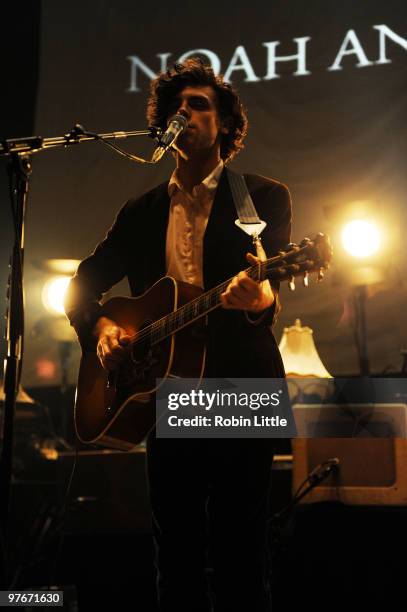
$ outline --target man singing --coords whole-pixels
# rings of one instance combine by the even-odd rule
[[[130,199],[120,211],[106,237],[80,266],[70,285],[66,305],[66,312],[84,348],[95,347],[104,369],[115,370],[126,355],[127,334],[125,330],[105,316],[99,300],[109,288],[127,276],[132,295],[141,295],[161,277],[167,275],[207,290],[233,277],[222,297],[222,306],[207,317],[205,378],[281,378],[285,372],[271,328],[279,309],[278,285],[251,280],[242,270],[260,260],[261,250],[254,254],[251,238],[235,224],[237,214],[225,167],[242,147],[247,128],[245,111],[235,90],[198,59],[190,59],[159,75],[152,85],[146,113],[149,123],[165,130],[170,119],[177,113],[186,117],[187,126],[172,148],[177,167],[168,181],[136,199]],[[267,503],[274,443],[268,439],[158,439],[152,429],[147,440],[147,460],[156,560],[159,609],[166,612],[234,611],[266,612],[270,610],[266,549]],[[282,183],[256,175],[245,175],[246,183],[259,217],[268,223],[261,237],[264,250],[269,258],[290,242],[291,208],[289,192]]]

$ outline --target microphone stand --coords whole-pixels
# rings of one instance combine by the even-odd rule
[[[101,134],[87,133],[81,125],[76,124],[69,134],[50,138],[34,136],[4,140],[0,140],[0,156],[9,156],[8,172],[9,176],[10,194],[15,239],[10,262],[10,269],[7,293],[6,331],[7,355],[4,364],[4,385],[3,438],[0,463],[0,545],[2,549],[0,560],[0,589],[6,589],[8,585],[7,556],[7,534],[10,494],[15,404],[21,375],[23,354],[24,328],[23,267],[24,259],[24,225],[30,178],[32,170],[31,161],[33,154],[50,148],[65,147],[83,142],[99,140],[133,161],[140,163],[156,163],[152,160],[147,160],[128,153],[108,141],[145,135],[159,139],[161,132],[160,128],[153,127],[140,131],[123,131]]]

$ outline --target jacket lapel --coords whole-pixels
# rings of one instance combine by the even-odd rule
[[[148,273],[149,277],[146,285],[151,285],[166,274],[166,238],[169,216],[170,202],[170,198],[168,194],[168,181],[160,186],[156,193],[154,198],[150,205],[150,227],[144,230],[149,234],[145,242],[147,246],[149,257]]]

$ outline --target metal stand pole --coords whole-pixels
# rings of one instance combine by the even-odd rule
[[[355,317],[358,353],[360,372],[362,376],[370,376],[370,367],[368,355],[367,335],[366,312],[367,289],[366,285],[361,285],[354,288],[354,296]]]
[[[5,556],[7,554],[7,533],[12,462],[13,438],[15,403],[20,379],[23,348],[24,319],[23,300],[24,229],[24,221],[28,189],[29,178],[31,173],[31,159],[29,155],[21,156],[16,153],[11,155],[9,166],[13,221],[15,235],[15,239],[10,266],[8,293],[7,324],[6,328],[7,354],[4,371],[4,390],[5,394],[4,409],[3,441],[0,465],[0,519]],[[5,566],[2,578],[3,587],[7,587],[7,570]]]

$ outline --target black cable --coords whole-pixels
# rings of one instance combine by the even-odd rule
[[[125,151],[118,146],[113,144],[107,140],[99,136],[98,134],[85,131],[82,131],[83,135],[93,137],[98,142],[100,142],[131,161],[139,163],[153,164],[157,163],[150,160],[145,159],[129,153]]]
[[[49,430],[53,439],[57,441],[64,449],[71,451],[76,449],[71,445],[63,438],[58,434],[53,421],[49,407],[44,404],[38,403],[38,405],[43,412],[47,421],[49,426]]]
[[[70,492],[75,471],[78,455],[78,444],[76,439],[75,447],[71,446],[56,433],[54,426],[48,407],[39,403],[38,405],[43,411],[48,421],[51,432],[50,432],[61,445],[70,451],[75,450],[74,461],[72,466],[64,499],[61,510],[56,502],[43,501],[43,510],[35,513],[36,517],[33,524],[32,528],[33,537],[38,537],[38,541],[34,545],[31,558],[28,562],[27,553],[22,553],[22,559],[16,569],[13,577],[6,586],[9,589],[17,588],[20,577],[22,571],[33,566],[44,558],[41,552],[41,544],[44,540],[47,532],[52,532],[53,523],[57,523],[54,529],[54,537],[56,532],[61,531],[60,539],[58,542],[57,550],[52,568],[53,572],[55,572],[63,541],[63,528],[66,518]],[[25,534],[21,534],[23,545],[27,538]],[[50,586],[52,583],[52,577],[50,569]],[[37,530],[39,536],[34,536]]]
[[[22,573],[33,567],[40,562],[44,558],[41,546],[44,539],[55,514],[55,504],[50,503],[48,498],[42,498],[35,510],[35,517],[30,526],[26,531],[21,531],[20,538],[15,550],[21,550],[19,557],[20,561],[16,565],[13,578],[8,585],[9,590],[17,589],[24,586],[19,584]]]
[[[282,543],[285,533],[285,539],[294,518],[293,509],[297,506],[300,500],[304,497],[321,482],[327,478],[339,465],[339,460],[336,458],[332,458],[318,465],[309,473],[304,481],[299,486],[289,503],[271,517],[268,522],[270,542],[269,547],[269,563],[272,567],[273,562],[278,552],[282,550]],[[303,489],[307,482],[309,482],[309,488]]]
[[[69,498],[71,491],[72,484],[77,464],[79,453],[78,439],[76,437],[75,444],[75,450],[74,459],[66,490],[65,497],[57,528],[57,532],[60,531],[57,547],[54,560],[49,572],[48,587],[49,589],[55,582],[56,572],[64,540],[64,528],[67,516]]]

